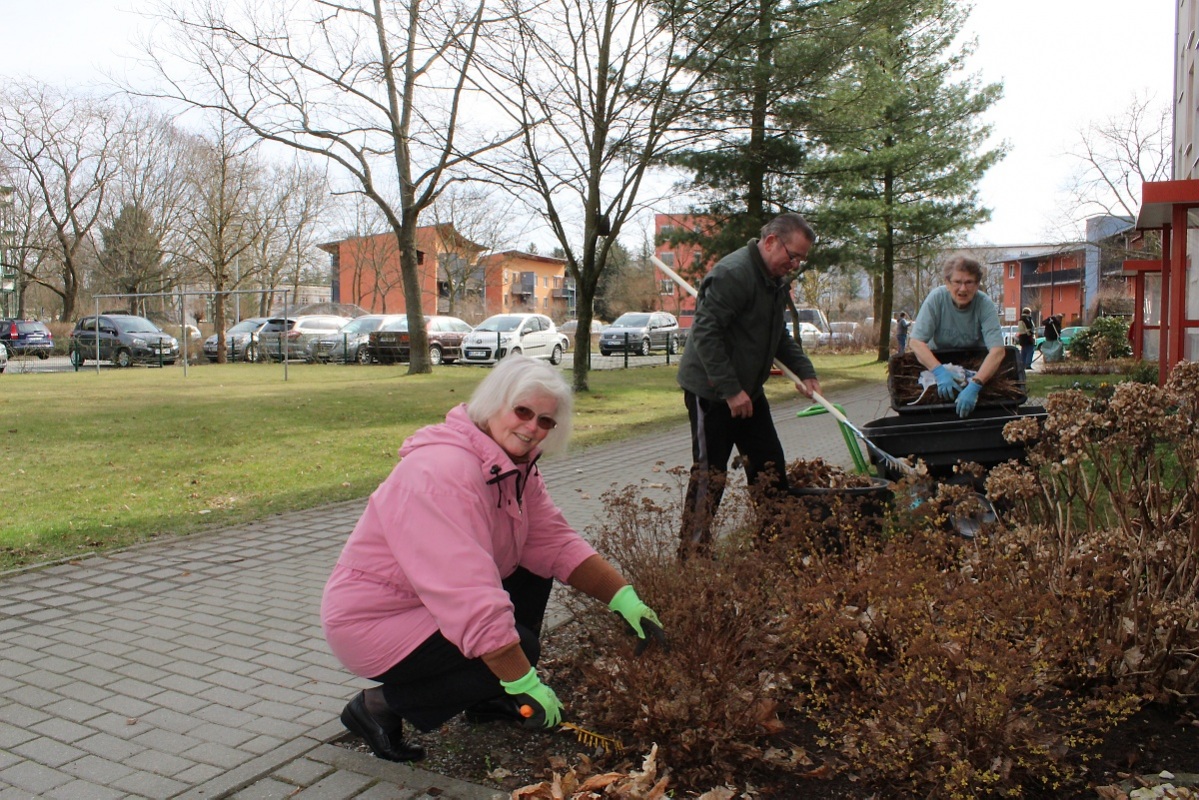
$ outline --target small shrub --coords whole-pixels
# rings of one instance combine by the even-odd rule
[[[1076,335],[1072,340],[1069,349],[1070,356],[1077,359],[1103,362],[1112,358],[1122,358],[1131,355],[1132,349],[1128,339],[1129,326],[1126,320],[1116,317],[1099,317],[1085,330]]]

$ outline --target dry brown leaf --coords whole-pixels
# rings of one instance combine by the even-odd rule
[[[1095,791],[1100,800],[1128,800],[1128,795],[1117,785],[1104,786],[1096,787]]]
[[[646,800],[658,800],[665,796],[669,782],[669,776],[663,776],[652,788],[646,796]]]
[[[593,791],[598,791],[604,789],[608,786],[625,777],[625,773],[611,772],[598,775],[592,776],[578,787],[578,792]]]
[[[831,766],[826,763],[815,769],[801,774],[797,777],[804,778],[827,780],[833,777],[834,771]]]
[[[736,790],[725,787],[717,787],[699,796],[696,800],[731,800],[736,794]]]
[[[514,790],[511,794],[511,800],[552,800],[552,796],[549,783],[542,782],[541,783],[528,785]]]

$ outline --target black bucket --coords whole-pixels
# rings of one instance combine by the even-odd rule
[[[808,511],[812,522],[821,524],[825,527],[824,538],[828,546],[840,550],[845,534],[855,530],[864,535],[876,535],[882,532],[885,519],[894,499],[893,484],[882,478],[871,478],[871,485],[844,487],[792,486],[790,490],[791,496],[800,500]]]

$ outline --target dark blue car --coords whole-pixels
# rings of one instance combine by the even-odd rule
[[[52,352],[54,346],[52,333],[46,325],[34,320],[0,319],[0,342],[10,355],[35,355],[41,359],[47,359]]]

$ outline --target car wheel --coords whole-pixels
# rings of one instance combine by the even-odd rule
[[[49,354],[46,350],[42,350],[38,352],[39,360],[45,360],[49,358]]]
[[[69,357],[71,364],[75,367],[80,367],[84,364],[84,360],[79,350],[70,350]]]
[[[612,355],[611,351],[605,350],[601,348],[600,352],[601,356],[608,357]]]
[[[649,339],[647,337],[641,341],[639,352],[639,355],[645,356],[649,356],[651,353],[651,344]]]
[[[555,345],[550,357],[550,363],[553,365],[559,365],[562,361],[562,351],[561,346]]]
[[[369,347],[365,345],[360,345],[356,353],[356,359],[357,363],[365,365],[371,363],[372,359],[370,353]]]
[[[672,335],[668,338],[667,347],[667,352],[672,355],[678,353],[678,341],[676,337]]]
[[[114,354],[113,361],[114,365],[120,368],[127,368],[132,366],[133,361],[131,353],[127,348],[121,348]]]
[[[432,366],[438,366],[442,364],[442,348],[435,344],[429,347],[429,360]]]
[[[508,355],[521,355],[522,353],[521,349],[519,348],[513,348],[509,353]]]

